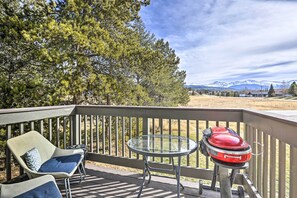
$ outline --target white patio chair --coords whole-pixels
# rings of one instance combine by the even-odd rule
[[[42,198],[40,197],[57,198],[62,198],[62,196],[59,190],[55,181],[54,177],[50,175],[46,175],[44,176],[25,181],[19,183],[9,184],[0,184],[0,197],[3,198],[12,198],[31,197],[37,197]]]
[[[36,131],[32,131],[10,139],[6,142],[8,146],[15,158],[28,176],[29,178],[33,178],[49,174],[53,176],[57,179],[64,179],[65,189],[66,193],[66,197],[71,197],[71,191],[69,178],[72,176],[77,169],[78,169],[82,178],[82,174],[80,168],[78,168],[81,164],[84,156],[84,153],[82,149],[73,149],[69,150],[63,149],[58,148]],[[40,155],[41,166],[37,170],[33,170],[29,168],[25,161],[24,156],[26,153],[35,148]]]

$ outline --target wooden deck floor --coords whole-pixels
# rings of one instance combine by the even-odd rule
[[[101,167],[91,164],[86,164],[86,168],[87,174],[85,181],[75,184],[76,183],[71,184],[71,188],[73,197],[104,197],[108,198],[119,197],[127,197],[132,198],[137,197],[139,190],[139,186],[141,182],[141,174],[133,173],[125,171],[112,169]],[[141,197],[145,198],[152,197],[176,197],[176,180],[171,178],[162,177],[156,176],[152,176],[152,180],[150,184],[144,187]],[[220,193],[216,192],[204,190],[202,196],[199,196],[198,191],[198,183],[183,181],[182,182],[185,187],[185,189],[181,191],[181,197],[189,198],[196,197],[220,197]],[[64,196],[65,192],[61,185],[61,191]]]

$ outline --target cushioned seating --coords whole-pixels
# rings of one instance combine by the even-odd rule
[[[38,172],[65,172],[69,174],[79,163],[81,159],[81,155],[79,154],[74,154],[74,155],[55,157],[50,159],[42,164]]]
[[[64,179],[66,193],[66,197],[71,197],[70,183],[69,179],[78,169],[81,174],[80,166],[82,161],[84,157],[84,151],[81,149],[73,149],[69,150],[63,149],[58,148],[36,131],[31,131],[24,134],[10,139],[6,142],[8,146],[15,158],[28,176],[31,178],[39,177],[43,175],[49,174],[53,176],[57,179]],[[26,164],[25,156],[33,158],[28,160]],[[30,163],[31,170],[28,166],[27,163]],[[82,173],[81,176],[82,179]]]
[[[50,175],[46,175],[41,177],[22,182],[13,184],[1,184],[1,192],[0,197],[3,198],[13,198],[11,197],[18,198],[46,198],[44,197],[51,198],[62,198],[62,196],[56,184],[54,177]]]

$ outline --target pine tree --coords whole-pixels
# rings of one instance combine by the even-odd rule
[[[268,97],[274,97],[275,95],[275,91],[272,84],[271,83],[270,88],[268,92]]]
[[[15,0],[1,0],[0,5],[0,81],[0,108],[69,104],[112,104],[135,105],[155,105],[174,106],[187,103],[189,100],[188,91],[184,88],[186,73],[178,69],[179,59],[168,43],[161,39],[156,39],[154,35],[147,31],[140,19],[139,12],[141,7],[150,3],[146,0],[124,0],[110,1],[96,0],[92,1],[78,0],[61,1],[49,0],[34,1],[30,0],[19,1]]]
[[[297,85],[295,81],[290,85],[289,91],[289,95],[290,94],[293,96],[297,96]]]

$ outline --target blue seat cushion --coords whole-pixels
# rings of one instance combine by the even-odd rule
[[[28,191],[15,197],[16,198],[62,198],[61,194],[59,190],[53,181],[51,181]]]
[[[39,172],[64,172],[68,173],[68,174],[72,172],[78,164],[81,158],[81,154],[72,154],[74,155],[65,156],[61,156],[52,158],[43,163],[38,171]]]

